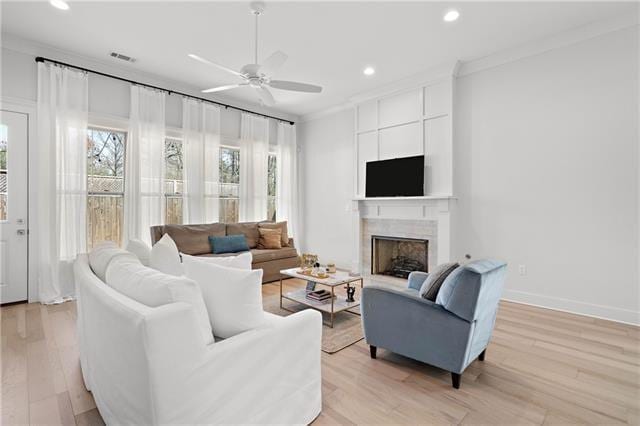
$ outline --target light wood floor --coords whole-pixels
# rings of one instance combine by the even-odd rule
[[[490,424],[562,424],[585,423],[612,424],[640,424],[640,328],[506,302],[501,304],[495,331],[484,363],[476,361],[464,373],[460,390],[451,389],[449,373],[379,349],[377,361],[370,359],[367,345],[362,341],[333,355],[322,354],[323,396],[323,412],[314,424],[415,424],[419,423]],[[85,391],[82,383],[75,332],[76,307],[74,302],[53,306],[23,304],[1,308],[2,365],[1,424],[103,424],[91,394]],[[262,291],[272,294],[278,291],[277,285],[269,284]]]

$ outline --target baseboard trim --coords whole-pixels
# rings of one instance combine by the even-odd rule
[[[636,311],[618,308],[602,305],[593,304],[561,298],[547,296],[515,290],[505,290],[503,300],[516,303],[564,312],[579,315],[612,321],[636,326],[640,326],[640,312]]]

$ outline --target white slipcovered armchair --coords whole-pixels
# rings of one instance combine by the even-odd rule
[[[265,313],[267,320],[261,327],[209,345],[203,343],[192,307],[185,303],[173,303],[154,308],[143,305],[114,290],[97,277],[90,268],[87,256],[78,257],[74,268],[78,297],[78,330],[82,371],[86,386],[92,392],[98,408],[107,424],[257,424],[295,424],[310,423],[321,411],[321,386],[320,363],[321,320],[318,313],[310,309],[284,318]]]

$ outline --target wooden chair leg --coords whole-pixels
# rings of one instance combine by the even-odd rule
[[[453,388],[457,389],[461,388],[460,387],[461,374],[455,373],[452,372],[451,375],[452,380],[452,384]]]
[[[483,350],[481,354],[478,357],[478,358],[480,361],[484,361],[485,360],[485,356],[486,350],[487,349]]]
[[[377,346],[370,345],[370,355],[372,359],[376,359]]]

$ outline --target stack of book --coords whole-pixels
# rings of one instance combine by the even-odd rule
[[[308,299],[316,301],[321,301],[330,300],[331,298],[331,292],[325,289],[321,289],[323,290],[319,290],[308,292],[306,296]]]

